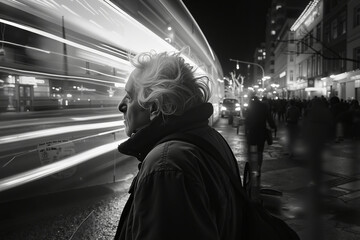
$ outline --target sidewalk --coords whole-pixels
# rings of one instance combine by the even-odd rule
[[[283,196],[264,196],[264,204],[272,213],[282,218],[298,233],[302,240],[333,240],[338,239],[345,240],[360,239],[360,163],[357,152],[359,148],[352,140],[346,140],[340,143],[328,145],[324,153],[324,157],[321,178],[322,184],[319,188],[320,196],[315,198],[313,193],[314,187],[310,179],[310,171],[306,159],[299,157],[292,158],[287,154],[286,129],[283,123],[277,122],[278,129],[276,138],[271,146],[265,145],[261,182],[262,187],[274,189],[282,192]],[[247,156],[246,149],[246,142],[244,134],[244,128],[240,127],[239,134],[235,134],[237,129],[227,124],[227,119],[220,119],[214,126],[227,140],[232,148],[237,159],[242,173]],[[319,214],[314,214],[315,210],[314,205],[317,201],[320,207]]]

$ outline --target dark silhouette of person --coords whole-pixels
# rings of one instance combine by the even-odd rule
[[[352,100],[350,106],[349,110],[351,121],[352,138],[356,140],[360,140],[360,108],[358,100]]]
[[[252,153],[252,147],[257,146],[257,166],[250,163],[253,171],[257,171],[260,176],[261,174],[261,168],[263,160],[263,153],[266,139],[267,129],[267,124],[272,129],[276,130],[276,125],[270,111],[269,107],[265,104],[261,102],[257,96],[253,96],[250,102],[247,114],[245,118],[245,132],[247,141],[248,149],[248,153]]]
[[[323,153],[325,145],[329,138],[329,131],[333,124],[333,116],[330,110],[327,106],[325,102],[318,97],[314,97],[308,105],[307,112],[303,120],[302,130],[304,137],[304,146],[307,151],[305,157],[308,162],[310,183],[309,186],[309,190],[308,209],[310,217],[309,221],[310,227],[310,231],[313,235],[311,239],[323,239],[322,232],[322,227],[320,215],[321,211],[322,201],[321,191],[322,187],[322,171]]]
[[[335,136],[335,142],[339,142],[343,140],[344,136],[344,122],[343,122],[346,110],[344,109],[344,105],[342,104],[340,100],[337,96],[334,96],[329,99],[330,104],[330,110],[333,116],[334,123],[333,128],[333,132]]]
[[[301,114],[300,110],[296,105],[296,103],[294,99],[289,100],[289,105],[286,111],[286,124],[288,136],[288,140],[289,152],[290,157],[293,157],[294,153],[295,142],[298,137],[298,124]]]

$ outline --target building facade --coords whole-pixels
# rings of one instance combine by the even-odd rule
[[[264,66],[265,71],[265,75],[273,77],[275,70],[275,52],[276,42],[277,38],[287,19],[297,18],[305,6],[308,0],[273,0],[271,6],[268,11],[267,16],[266,30],[265,39],[265,47],[267,55]]]
[[[323,6],[323,0],[316,0],[314,1],[310,1],[308,5],[297,19],[290,29],[294,34],[296,45],[295,70],[296,80],[289,84],[288,88],[290,92],[290,97],[293,97],[303,99],[307,99],[321,95],[330,95],[326,91],[325,84],[321,79],[323,75],[322,67],[323,65],[323,38],[322,34]]]
[[[275,31],[276,41],[272,49],[268,50],[269,43],[266,43],[267,56],[269,56],[266,61],[273,61],[274,64],[271,83],[272,88],[267,89],[268,96],[273,94],[273,86],[277,86],[277,96],[284,98],[290,98],[311,99],[316,96],[324,96],[328,98],[336,96],[344,100],[348,100],[356,99],[360,101],[360,0],[308,0],[302,12],[297,15],[293,24],[289,24],[289,20],[283,24],[280,31]],[[272,7],[279,8],[280,1],[274,1]],[[265,63],[265,67],[267,75],[269,70],[269,64]],[[278,29],[274,27],[270,29]]]
[[[324,37],[329,44],[330,49],[334,55],[329,55],[333,59],[328,60],[326,65],[324,64],[325,77],[323,79],[326,83],[328,88],[330,88],[331,96],[336,96],[344,100],[349,100],[356,99],[360,102],[360,3],[358,0],[338,1],[331,1],[327,0],[326,3],[328,32],[324,33]]]
[[[347,34],[347,0],[324,0],[323,31],[323,53],[324,57],[323,68],[324,74],[325,76],[329,75],[338,74],[346,71],[346,67],[347,61],[345,61],[346,56]]]
[[[360,71],[359,73],[360,65],[360,2],[356,0],[349,0],[347,8],[348,15],[347,20],[348,24],[347,29],[348,38],[347,36],[347,57],[352,59],[355,61],[348,62],[347,67],[348,71],[354,72],[351,81],[354,81],[354,98],[360,101]]]
[[[294,39],[294,32],[290,32],[290,27],[294,23],[295,19],[288,19],[285,23],[280,31],[276,42],[275,49],[275,64],[274,69],[273,82],[271,94],[275,94],[281,98],[289,98],[288,86],[292,85],[295,80],[294,74],[295,72],[295,63],[296,47]]]
[[[254,56],[254,60],[253,62],[260,65],[264,68],[265,61],[267,57],[267,55],[265,47],[265,43],[263,41],[260,46],[255,49]],[[255,66],[253,68],[253,82],[249,85],[253,85],[256,84],[261,85],[263,74],[262,70],[259,67]]]

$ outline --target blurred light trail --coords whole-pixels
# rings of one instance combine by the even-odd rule
[[[104,115],[100,116],[84,117],[75,117],[71,118],[72,120],[79,121],[85,121],[89,120],[102,119],[107,118],[118,117],[122,115],[122,113],[120,113],[118,114]]]
[[[0,43],[5,44],[11,45],[19,47],[21,47],[29,49],[36,51],[42,52],[48,54],[52,53],[51,52],[47,50],[40,49],[38,48],[25,45],[19,44],[12,42],[4,41],[0,40]]]
[[[120,114],[111,114],[98,116],[86,117],[82,117],[62,118],[57,118],[53,120],[46,120],[37,118],[31,119],[31,121],[27,120],[29,119],[24,120],[20,120],[12,121],[2,122],[0,126],[0,129],[6,129],[19,127],[30,126],[34,125],[34,122],[38,122],[41,121],[41,125],[50,124],[63,123],[77,121],[86,121],[90,120],[103,119],[117,117],[122,117],[122,113],[118,113]]]
[[[50,33],[31,27],[17,23],[3,19],[0,18],[0,23],[6,24],[20,29],[40,35],[54,40],[74,47],[85,51],[90,52],[114,61],[114,66],[112,67],[116,67],[118,63],[122,63],[126,66],[130,66],[130,62],[123,59],[114,56],[97,50],[83,45],[72,41],[67,39],[62,38]]]
[[[122,139],[122,140],[104,145],[88,150],[57,162],[53,163],[31,170],[8,177],[0,180],[0,192],[34,181],[48,176],[67,169],[75,166],[85,162],[91,159],[99,156],[108,152],[116,150],[118,145],[128,139]]]
[[[24,141],[32,139],[62,134],[71,133],[69,132],[85,131],[105,128],[114,127],[119,127],[124,125],[124,120],[120,120],[122,121],[107,122],[103,123],[85,124],[72,126],[53,128],[42,130],[34,131],[18,134],[16,134],[0,137],[0,145],[10,143]]]
[[[86,77],[71,75],[63,75],[59,74],[49,73],[34,71],[23,70],[15,68],[12,68],[0,66],[0,69],[2,69],[6,71],[12,71],[24,74],[28,74],[32,75],[32,74],[45,76],[54,77],[66,78],[70,78],[78,80],[78,82],[83,81],[89,80],[92,81],[107,84],[104,86],[108,86],[109,83],[113,83],[115,85],[113,86],[120,84],[117,82],[112,82],[98,79]],[[124,78],[122,80],[126,81],[128,79]]]
[[[71,141],[55,144],[53,145],[54,147],[62,145],[67,144],[70,142],[72,142],[72,143],[84,140],[101,136],[109,134],[113,134],[117,132],[123,131],[126,128],[122,128],[118,129],[104,132],[101,132],[96,134],[83,137],[70,140]],[[16,159],[17,157],[28,154],[32,152],[38,151],[38,150],[37,146],[35,149],[33,149],[26,151],[20,152],[14,155],[15,154],[11,154],[5,155],[0,156],[0,159],[3,158],[11,157],[11,159],[5,163],[2,167],[2,168],[6,167]]]

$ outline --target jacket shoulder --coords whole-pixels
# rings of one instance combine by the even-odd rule
[[[142,164],[141,171],[141,177],[145,177],[150,174],[161,171],[173,171],[186,172],[187,174],[192,173],[191,175],[195,174],[198,169],[198,161],[201,157],[200,149],[193,144],[177,140],[171,140],[166,142],[165,142],[158,145],[151,150],[145,158]]]

